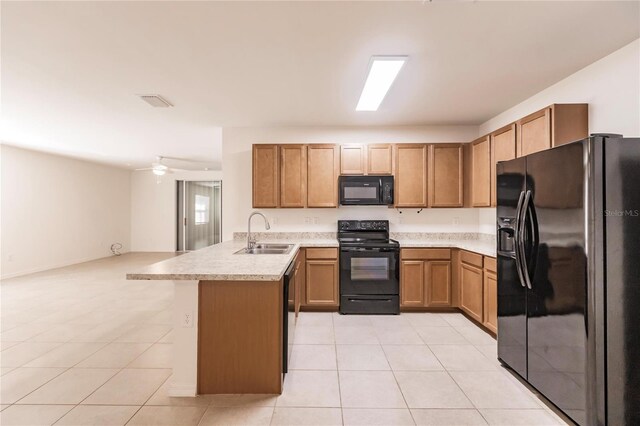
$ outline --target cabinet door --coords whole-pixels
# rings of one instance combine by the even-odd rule
[[[307,207],[337,207],[338,203],[338,190],[337,185],[339,170],[339,147],[336,145],[319,145],[307,145],[307,159],[308,163],[307,174]]]
[[[389,175],[393,174],[393,150],[391,144],[372,144],[367,146],[367,174],[372,175]]]
[[[253,145],[252,166],[252,170],[253,174],[252,179],[253,185],[252,192],[253,208],[271,208],[278,207],[279,194],[278,181],[278,145]]]
[[[307,166],[306,149],[306,145],[280,145],[280,207],[304,207],[306,203]]]
[[[338,260],[306,260],[306,302],[307,306],[339,306],[338,275]]]
[[[490,178],[490,141],[488,136],[472,142],[472,207],[487,207],[491,205],[490,190],[491,185]]]
[[[546,108],[521,119],[517,123],[517,137],[518,141],[517,148],[517,155],[520,157],[551,148],[551,108]]]
[[[464,202],[463,195],[463,146],[460,144],[435,144],[429,146],[429,163],[428,172],[429,177],[428,181],[429,207],[462,207]]]
[[[497,333],[497,278],[496,274],[486,269],[484,270],[484,306],[483,325],[495,333]]]
[[[479,268],[463,263],[461,263],[460,274],[460,307],[473,318],[479,322],[483,322],[483,270]]]
[[[425,283],[426,301],[426,306],[432,307],[443,306],[451,306],[451,261],[427,261],[425,273],[426,275]]]
[[[510,160],[516,158],[516,125],[514,123],[499,130],[491,134],[491,205],[496,206],[497,197],[496,184],[496,166],[497,162]]]
[[[341,145],[340,150],[340,175],[361,175],[365,174],[365,149],[363,145]]]
[[[427,203],[426,170],[427,162],[427,149],[426,145],[416,144],[398,144],[396,148],[395,192],[395,201],[396,207],[425,207]]]
[[[425,262],[421,260],[401,260],[400,283],[400,290],[401,306],[414,307],[420,307],[424,306],[424,283],[425,271],[424,266]]]

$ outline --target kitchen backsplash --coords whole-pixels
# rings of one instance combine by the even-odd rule
[[[455,233],[449,232],[390,232],[390,238],[400,240],[472,240],[495,241],[495,235],[478,233],[466,232]],[[337,239],[337,232],[263,232],[252,232],[252,236],[257,240],[294,240],[317,239]],[[247,235],[246,232],[236,232],[233,234],[234,240],[245,240]]]

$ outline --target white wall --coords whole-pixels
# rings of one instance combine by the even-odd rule
[[[246,220],[251,211],[252,171],[251,144],[259,143],[407,143],[467,142],[477,137],[477,126],[433,126],[425,127],[345,128],[322,128],[306,127],[284,128],[223,128],[223,170],[224,174],[223,197],[223,240],[231,239],[233,232],[246,231]],[[330,209],[263,209],[272,224],[272,231],[336,231],[337,219],[387,219],[391,221],[392,231],[405,231],[418,230],[428,232],[477,232],[478,220],[478,209],[425,209],[417,215],[417,209],[402,209],[403,213],[386,207],[353,207]],[[261,231],[262,227],[257,218],[253,228]],[[310,218],[312,224],[305,223],[305,218]]]
[[[149,171],[133,171],[131,182],[131,251],[161,252],[176,251],[176,229],[177,211],[176,180],[198,180],[207,181],[222,180],[222,171],[207,171],[177,172],[163,176],[159,179]],[[223,183],[222,191],[224,197],[225,189],[225,183]],[[223,227],[225,219],[223,215]]]
[[[480,126],[479,135],[488,133],[553,103],[589,103],[589,133],[603,132],[620,133],[628,137],[640,136],[640,39],[637,40],[601,59],[485,122]]]
[[[130,247],[130,171],[89,162],[2,145],[0,149],[1,163],[1,276],[5,278],[77,263],[111,255],[110,244],[117,242],[122,243],[126,252]]]
[[[480,125],[479,135],[483,135],[501,127],[553,103],[589,103],[589,133],[620,133],[628,137],[640,137],[640,39],[635,41],[577,72]],[[481,209],[479,217],[479,232],[495,233],[495,209]]]

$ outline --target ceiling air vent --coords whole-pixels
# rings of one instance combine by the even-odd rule
[[[149,94],[147,95],[138,95],[141,99],[153,107],[163,108],[172,107],[173,105],[159,95],[153,94]]]

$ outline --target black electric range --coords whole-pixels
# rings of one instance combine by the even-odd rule
[[[400,314],[399,297],[399,257],[400,247],[398,242],[389,238],[389,222],[385,220],[365,220],[361,221],[338,221],[338,237],[340,248],[340,314]]]

